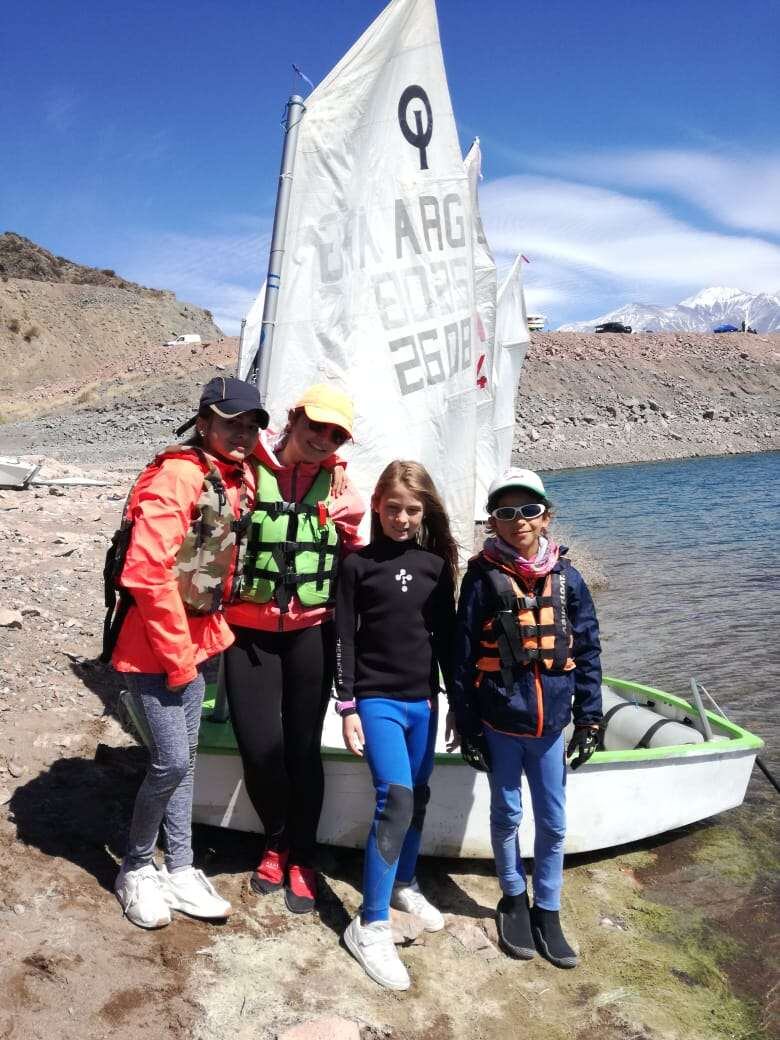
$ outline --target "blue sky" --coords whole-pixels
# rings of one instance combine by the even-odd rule
[[[476,133],[483,147],[482,211],[487,233],[500,267],[521,250],[533,260],[525,275],[529,308],[545,312],[552,326],[601,314],[632,300],[670,305],[710,284],[780,293],[780,57],[780,8],[774,0],[652,0],[639,3],[569,0],[438,0],[439,22],[450,88],[464,154]],[[341,0],[335,3],[280,0],[131,0],[126,4],[30,0],[5,6],[0,30],[0,230],[14,230],[69,258],[116,271],[211,309],[226,331],[235,331],[264,275],[281,144],[280,117],[293,84],[292,61],[317,83],[383,7],[381,0]]]

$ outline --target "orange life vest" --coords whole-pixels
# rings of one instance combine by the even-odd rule
[[[498,600],[498,611],[484,622],[476,668],[480,672],[501,672],[504,685],[510,692],[513,686],[512,667],[519,665],[525,666],[540,665],[550,671],[567,672],[577,667],[571,656],[573,641],[570,622],[566,613],[567,576],[565,567],[546,576],[539,591],[532,595],[523,590],[514,574],[482,558],[481,566]]]

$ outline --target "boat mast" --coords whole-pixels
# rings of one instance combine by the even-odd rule
[[[250,365],[246,378],[248,382],[257,385],[263,405],[266,400],[279,290],[288,215],[299,126],[305,109],[303,98],[294,93],[289,99],[286,106],[285,131],[267,276],[262,322],[258,350]]]

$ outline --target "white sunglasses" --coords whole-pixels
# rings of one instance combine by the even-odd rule
[[[547,506],[542,503],[531,503],[518,506],[505,506],[499,507],[493,510],[490,515],[497,520],[502,521],[512,521],[519,517],[528,520],[538,519],[545,513]]]

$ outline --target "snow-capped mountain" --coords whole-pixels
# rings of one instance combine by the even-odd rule
[[[780,332],[780,294],[752,294],[738,289],[711,286],[671,307],[632,303],[588,321],[562,325],[560,331],[588,332],[604,322],[617,321],[631,326],[634,331],[676,331],[709,332],[719,324],[728,323],[740,328],[742,320],[760,332]]]

